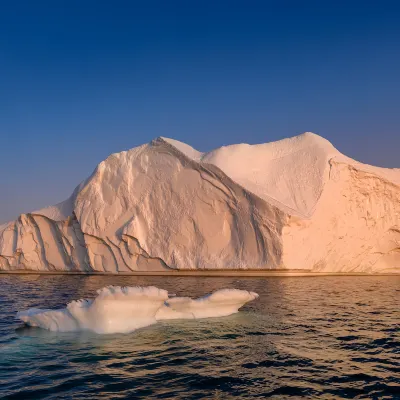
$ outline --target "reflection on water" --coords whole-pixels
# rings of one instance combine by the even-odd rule
[[[113,398],[207,399],[286,398],[292,396],[299,398],[396,398],[400,382],[399,317],[400,282],[398,277],[236,278],[167,277],[45,276],[28,276],[2,275],[0,281],[0,397],[25,399],[44,398],[108,399]],[[243,307],[243,312],[224,318],[163,322],[126,335],[97,335],[93,333],[56,333],[34,328],[24,328],[14,318],[16,311],[32,307],[59,308],[74,299],[94,296],[97,289],[110,284],[117,285],[154,285],[183,296],[196,297],[221,288],[234,288],[257,291],[261,298]]]

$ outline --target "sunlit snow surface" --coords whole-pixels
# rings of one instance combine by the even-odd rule
[[[83,299],[70,302],[65,309],[54,310],[33,308],[17,313],[17,317],[28,325],[61,332],[88,330],[101,334],[114,333],[127,333],[153,324],[160,320],[181,319],[193,319],[228,316],[237,312],[244,304],[257,298],[259,294],[245,290],[231,289],[222,289],[198,299],[192,299],[188,297],[174,297],[170,298],[167,291],[153,286],[145,287],[131,287],[109,286],[98,290],[96,299]]]

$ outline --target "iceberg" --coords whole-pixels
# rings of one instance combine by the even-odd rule
[[[111,155],[99,164],[91,176],[80,184],[65,202],[22,215],[16,220],[0,226],[0,270],[73,271],[110,273],[116,274],[140,271],[180,270],[221,270],[266,269],[300,270],[308,272],[400,273],[400,169],[381,168],[360,163],[340,153],[329,141],[313,133],[304,134],[274,142],[254,145],[244,144],[227,145],[204,154],[177,140],[160,137],[147,144]]]
[[[83,299],[70,302],[65,309],[54,310],[33,308],[17,313],[17,318],[23,321],[26,325],[61,332],[66,332],[86,330],[100,334],[121,333],[127,333],[156,323],[161,320],[182,319],[195,319],[227,316],[236,313],[244,304],[257,298],[259,294],[237,289],[222,289],[198,299],[193,299],[186,297],[174,297],[170,298],[167,291],[153,286],[147,287],[130,287],[108,286],[97,291],[97,297],[93,299]]]

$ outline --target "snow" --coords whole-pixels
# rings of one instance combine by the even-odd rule
[[[328,141],[314,134],[306,133],[296,137],[275,142],[255,145],[241,144],[223,147],[202,156],[202,163],[210,163],[217,166],[232,179],[246,189],[263,199],[272,202],[287,211],[293,213],[307,217],[311,215],[321,193],[329,168],[328,159],[340,154]]]
[[[335,149],[329,141],[315,134],[308,132],[301,135],[275,142],[255,145],[243,144],[224,146],[207,153],[201,153],[184,143],[168,138],[160,138],[194,161],[205,164],[211,164],[217,167],[238,184],[259,197],[272,203],[289,212],[306,217],[310,216],[323,189],[329,168],[328,159],[335,157],[342,157],[341,153]]]
[[[42,209],[31,212],[30,214],[39,215],[44,216],[54,221],[61,221],[66,219],[73,214],[73,200],[74,199],[70,198],[53,206],[49,206]]]
[[[187,144],[174,139],[162,137],[158,138],[158,140],[160,140],[170,144],[181,152],[186,156],[198,162],[200,162],[204,154],[204,153],[198,151],[192,147]]]
[[[194,300],[190,298],[178,297],[168,298],[168,291],[154,287],[129,287],[109,286],[99,290],[96,298],[92,300],[84,299],[73,301],[64,309],[56,310],[40,309],[34,308],[16,313],[18,318],[30,326],[61,332],[88,330],[101,334],[120,333],[127,333],[154,324],[159,320],[180,319],[193,319],[226,316],[237,312],[244,304],[257,298],[257,293],[234,289],[223,289],[199,299]]]

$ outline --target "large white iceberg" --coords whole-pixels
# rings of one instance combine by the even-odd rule
[[[92,175],[78,186],[69,199],[55,206],[22,215],[16,220],[0,227],[0,269],[7,270],[27,269],[36,270],[123,272],[143,270],[182,269],[293,269],[326,272],[400,272],[400,169],[385,169],[362,164],[343,155],[326,140],[311,132],[277,142],[255,145],[241,144],[222,147],[207,153],[202,153],[177,140],[158,138],[148,144],[112,155],[100,163]]]
[[[199,299],[193,299],[185,297],[175,297],[169,298],[168,291],[154,287],[127,287],[109,286],[97,291],[98,295],[94,300],[83,299],[69,303],[65,309],[53,310],[33,308],[25,311],[18,312],[17,317],[28,325],[54,331],[65,332],[87,330],[102,334],[117,333],[127,333],[153,324],[160,320],[179,319],[192,319],[227,316],[236,313],[244,304],[257,298],[259,294],[237,289],[223,289]]]

